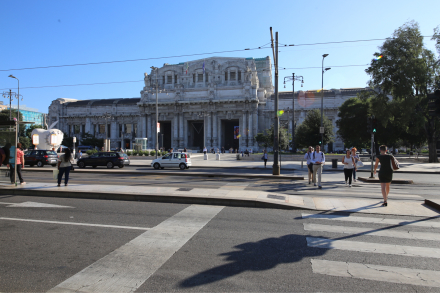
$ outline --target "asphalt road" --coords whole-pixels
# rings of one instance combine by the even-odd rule
[[[313,292],[432,292],[440,290],[439,278],[440,264],[437,253],[439,243],[440,219],[353,214],[337,221],[310,218],[311,212],[248,208],[193,206],[178,204],[54,198],[42,198],[31,196],[5,196],[0,196],[0,292],[45,292],[53,288],[53,292],[80,289],[84,291],[150,292],[154,291],[227,292],[247,291],[284,292],[290,291]],[[397,218],[405,224],[385,224],[384,218],[390,221]],[[349,234],[348,228],[366,230],[361,233]],[[331,247],[321,244],[332,240],[338,241]],[[323,224],[331,226],[323,231],[315,228]],[[407,238],[416,232],[418,239]],[[348,269],[334,269],[345,264]],[[42,206],[43,203],[59,206]],[[371,249],[362,250],[365,245]],[[356,265],[364,268],[356,270]],[[343,243],[351,244],[344,248]]]

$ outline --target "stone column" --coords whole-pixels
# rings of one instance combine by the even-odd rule
[[[253,112],[249,111],[248,116],[248,122],[249,120],[248,127],[248,133],[247,131],[248,137],[248,145],[249,147],[253,146],[253,136],[254,138],[253,129],[253,120],[252,113]]]
[[[140,121],[141,119],[140,125],[141,123],[141,128],[140,137],[142,138],[146,138],[147,136],[147,121],[146,114],[144,114],[142,115]],[[138,127],[139,128],[139,124]],[[139,129],[137,130],[139,131]]]
[[[240,143],[240,147],[246,147],[246,141],[247,133],[246,129],[247,125],[246,120],[246,111],[243,111],[242,118],[242,125],[240,125],[240,130],[241,128],[240,134],[241,132]]]
[[[230,69],[228,69],[228,84],[230,81]]]
[[[258,134],[258,109],[256,109],[256,111],[255,109],[252,115],[253,117],[253,124],[254,136]],[[254,143],[254,147],[256,151],[258,148],[258,144],[255,140]]]
[[[178,121],[179,119],[178,128],[178,133],[179,145],[177,145],[181,148],[184,148],[186,143],[184,139],[184,113],[182,112],[181,111],[178,115]]]
[[[213,135],[212,133],[213,141],[213,147],[218,147],[220,150],[219,143],[217,128],[217,112],[211,112],[213,113],[212,117],[213,123],[212,130],[213,128]]]
[[[212,122],[212,117],[211,112],[208,112],[209,116],[206,117],[207,123],[207,132],[206,130],[207,137],[206,141],[207,147],[212,147],[212,141],[211,143],[212,135],[212,125],[211,120]]]
[[[114,121],[110,121],[111,127],[110,125],[111,130],[110,137],[108,137],[112,140],[116,140],[117,138],[117,121],[113,120]]]
[[[179,118],[179,114],[177,111],[174,115],[173,122],[173,134],[172,143],[172,147],[176,149],[176,152],[179,145],[178,140],[179,142],[178,123]]]
[[[88,116],[88,118],[86,118],[85,131],[85,132],[90,134],[91,132],[90,128],[91,124],[91,120]]]
[[[153,142],[152,133],[152,125],[151,121],[152,119],[151,114],[147,114],[147,129],[148,147],[152,149],[153,149],[153,147],[152,140]]]

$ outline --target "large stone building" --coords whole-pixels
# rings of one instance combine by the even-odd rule
[[[272,125],[274,114],[273,84],[270,58],[238,58],[213,57],[177,64],[165,64],[144,77],[145,85],[140,93],[140,98],[76,100],[60,98],[52,102],[49,108],[49,124],[59,120],[58,128],[70,136],[80,137],[86,132],[98,138],[111,138],[111,148],[132,148],[136,138],[148,138],[148,148],[154,149],[156,141],[156,85],[157,83],[158,119],[160,125],[159,144],[167,149],[171,147],[199,150],[205,146],[209,148],[259,149],[254,137]],[[334,122],[335,132],[338,107],[347,99],[354,96],[364,88],[360,89],[345,89],[325,91],[324,102],[324,114]],[[295,92],[295,123],[302,123],[309,109],[320,108],[321,94],[315,91]],[[292,130],[292,92],[280,92],[280,108],[286,112],[280,117],[281,124]],[[335,144],[328,146],[332,149],[342,149],[345,145],[337,138]]]

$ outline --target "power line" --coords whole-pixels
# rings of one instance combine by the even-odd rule
[[[180,55],[170,56],[156,57],[135,59],[121,60],[107,61],[99,62],[81,63],[73,64],[57,65],[34,67],[23,68],[9,69],[0,69],[0,72],[9,71],[29,70],[38,69],[58,68],[65,67],[84,66],[93,65],[108,64],[119,63],[132,62],[154,60],[178,58],[207,55],[248,51],[263,49],[272,48],[265,46],[271,43],[267,43],[259,47],[233,50],[222,51],[205,53],[200,53]],[[390,39],[394,38],[383,38],[381,39],[353,40],[349,41],[344,41],[324,42],[320,43],[300,44],[280,44],[286,47],[310,46],[319,45],[331,44],[350,43],[360,42],[381,41]],[[433,36],[420,36],[424,38],[431,37]]]
[[[158,57],[145,58],[137,59],[122,60],[108,61],[99,62],[81,63],[74,64],[56,65],[47,66],[33,67],[24,68],[8,69],[0,69],[0,72],[7,71],[32,70],[35,69],[41,69],[56,68],[65,67],[84,66],[93,65],[108,64],[119,63],[132,62],[143,61],[175,58],[190,57],[195,56],[208,55],[226,53],[231,53],[235,52],[248,51],[270,48],[271,47],[264,47],[265,45],[259,47],[255,48],[250,48],[235,50],[223,51],[204,53],[200,53],[181,55],[170,56]]]

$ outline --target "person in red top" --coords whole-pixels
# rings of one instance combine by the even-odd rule
[[[20,181],[20,184],[25,184],[27,183],[23,180],[21,171],[24,167],[25,160],[24,159],[24,153],[22,150],[22,145],[21,143],[17,143],[17,158],[16,162],[17,168],[17,175]],[[10,165],[10,175],[11,183],[14,184],[15,184],[14,179],[14,171],[15,165],[16,164],[12,163]]]

